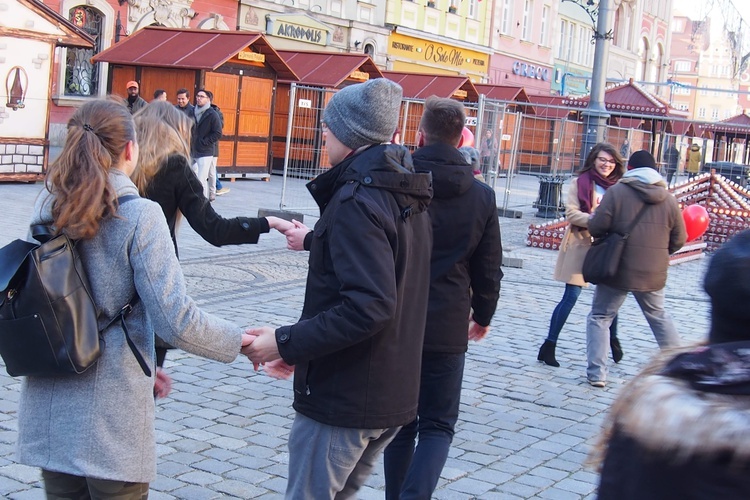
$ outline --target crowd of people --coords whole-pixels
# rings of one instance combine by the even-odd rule
[[[403,91],[397,83],[381,78],[343,88],[332,96],[323,113],[321,126],[331,167],[307,184],[321,213],[314,227],[276,217],[221,217],[210,204],[216,191],[216,147],[223,120],[209,90],[199,88],[191,105],[187,89],[177,90],[175,107],[160,90],[149,104],[138,95],[138,82],[128,82],[128,98],[91,101],[77,110],[68,123],[68,135],[61,155],[51,164],[31,222],[46,223],[75,240],[91,284],[92,297],[103,314],[111,315],[131,297],[139,297],[127,322],[135,347],[147,355],[153,375],[145,375],[130,353],[121,324],[115,322],[103,332],[106,348],[98,363],[81,375],[25,378],[22,383],[18,423],[18,462],[41,468],[47,498],[145,499],[156,476],[155,400],[168,394],[172,383],[163,366],[167,350],[174,347],[227,364],[240,354],[275,378],[294,377],[287,499],[355,498],[382,454],[387,499],[430,499],[448,457],[458,418],[467,344],[487,336],[500,298],[502,245],[494,190],[475,177],[498,146],[490,131],[476,148],[461,148],[466,116],[463,104],[451,99],[428,97],[418,129],[419,147],[412,152],[396,140]],[[750,233],[737,236],[714,257],[705,282],[714,310],[708,346],[676,355],[668,350],[681,342],[663,303],[669,256],[683,245],[687,236],[680,211],[650,152],[638,150],[625,159],[613,145],[601,142],[592,148],[566,197],[568,223],[553,277],[566,285],[537,359],[558,368],[555,351],[559,336],[584,286],[583,262],[595,239],[611,233],[629,234],[617,273],[596,285],[586,324],[587,383],[598,388],[606,386],[608,350],[616,363],[624,356],[617,334],[617,313],[629,291],[634,295],[664,353],[628,386],[616,404],[594,460],[602,466],[601,498],[684,498],[707,481],[722,499],[748,492],[747,399],[750,374],[744,308],[728,308],[725,303],[750,298],[746,283],[750,269]],[[295,324],[244,328],[202,311],[188,295],[178,259],[178,230],[183,217],[201,237],[214,246],[252,244],[273,228],[285,235],[288,249],[310,253],[302,316]],[[677,426],[687,442],[673,441],[647,424],[691,404],[690,416],[663,424]],[[668,488],[668,479],[688,476],[677,496]],[[727,429],[702,432],[706,414]],[[124,196],[138,197],[128,203],[117,203]],[[701,440],[716,440],[703,448]]]

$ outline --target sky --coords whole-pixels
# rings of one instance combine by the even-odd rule
[[[722,2],[718,0],[673,0],[673,8],[677,10],[691,18],[697,18],[701,17],[708,12],[709,16],[712,20],[712,25],[721,27],[723,24],[720,8],[716,7],[709,11],[711,5],[719,6]],[[750,30],[750,1],[746,0],[732,0],[735,9],[739,11],[740,15],[744,21],[745,26]]]

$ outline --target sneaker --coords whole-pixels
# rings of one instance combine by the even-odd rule
[[[222,187],[222,188],[216,191],[216,195],[219,196],[223,195],[229,192],[230,190],[230,188],[226,187]]]
[[[588,379],[588,383],[592,386],[594,387],[603,388],[606,386],[606,382],[601,380],[594,380]]]

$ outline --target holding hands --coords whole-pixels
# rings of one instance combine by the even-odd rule
[[[284,219],[274,216],[267,216],[266,219],[271,229],[275,229],[282,233],[286,235],[288,231],[295,229],[294,223]]]
[[[294,227],[285,233],[287,240],[287,249],[299,251],[304,250],[304,244],[305,236],[312,230],[303,223],[293,219],[292,222]]]

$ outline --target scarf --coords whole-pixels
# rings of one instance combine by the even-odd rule
[[[197,122],[199,123],[201,119],[203,114],[206,110],[210,108],[211,105],[208,103],[202,106],[195,106],[194,110],[195,117]]]
[[[606,190],[619,181],[620,177],[614,169],[608,178],[602,177],[594,167],[578,175],[577,181],[579,206],[582,212],[591,214],[594,185],[595,183]]]

